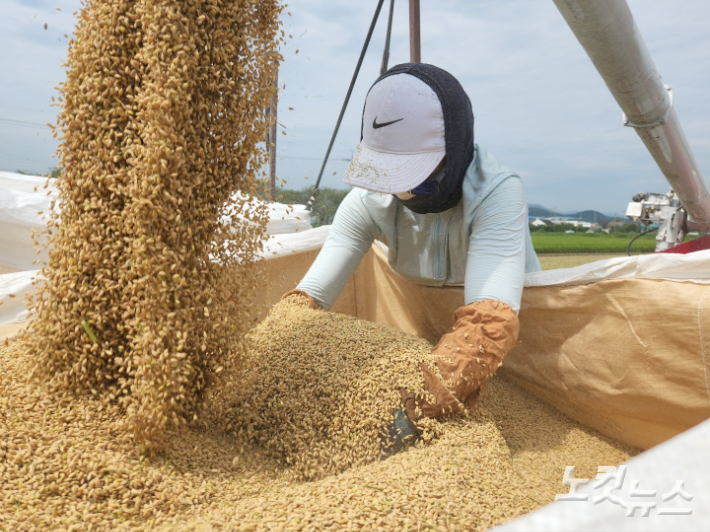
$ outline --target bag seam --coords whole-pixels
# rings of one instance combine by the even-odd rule
[[[710,294],[710,287],[703,292],[698,305],[698,323],[700,346],[702,360],[705,380],[706,390],[708,397],[708,405],[710,408],[710,377],[708,373],[708,368],[705,345],[706,344],[703,333],[703,314],[704,302],[709,292]]]

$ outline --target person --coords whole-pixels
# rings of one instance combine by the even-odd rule
[[[474,118],[470,100],[460,83],[447,71],[429,64],[408,63],[395,66],[378,78],[367,94],[362,120],[361,142],[344,175],[344,183],[354,186],[339,207],[323,248],[297,288],[285,295],[298,294],[309,299],[312,307],[329,310],[375,239],[387,245],[389,266],[410,282],[426,285],[464,284],[465,305],[454,312],[454,328],[432,349],[440,375],[425,363],[421,365],[426,390],[436,398],[430,402],[411,390],[401,389],[404,410],[411,421],[455,413],[474,406],[487,379],[499,368],[505,355],[516,344],[519,327],[518,319],[525,273],[541,269],[532,244],[528,227],[526,198],[520,176],[504,167],[483,147],[474,143]]]

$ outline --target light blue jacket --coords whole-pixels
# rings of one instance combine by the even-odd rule
[[[530,238],[526,197],[520,177],[502,165],[482,147],[475,145],[473,160],[465,175],[462,200],[453,208],[439,214],[416,214],[402,205],[394,196],[355,188],[348,194],[339,207],[325,243],[316,260],[298,287],[307,293],[326,310],[331,307],[375,239],[387,245],[390,266],[409,282],[426,285],[464,284],[465,304],[486,299],[503,301],[519,312],[525,273],[541,269]]]

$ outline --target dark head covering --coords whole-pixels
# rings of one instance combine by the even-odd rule
[[[417,214],[438,213],[454,207],[462,198],[462,185],[465,174],[473,159],[474,149],[474,118],[470,101],[462,86],[450,73],[433,65],[418,63],[404,63],[393,67],[379,77],[374,84],[389,76],[400,74],[408,74],[416,77],[431,87],[438,97],[442,107],[445,126],[445,140],[446,158],[444,171],[435,176],[437,184],[435,193],[424,195],[418,195],[408,200],[397,200]]]

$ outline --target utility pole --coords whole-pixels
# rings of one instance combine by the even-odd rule
[[[415,63],[421,63],[421,51],[420,28],[420,0],[409,0],[410,37],[410,62]]]
[[[272,122],[270,130],[270,146],[268,147],[270,152],[270,167],[269,190],[269,200],[274,203],[276,196],[276,156],[277,134],[277,120],[278,78],[278,70],[275,77],[275,82],[270,111],[270,118]]]
[[[556,211],[556,207],[553,207],[553,229],[556,233],[556,224],[557,220]]]

